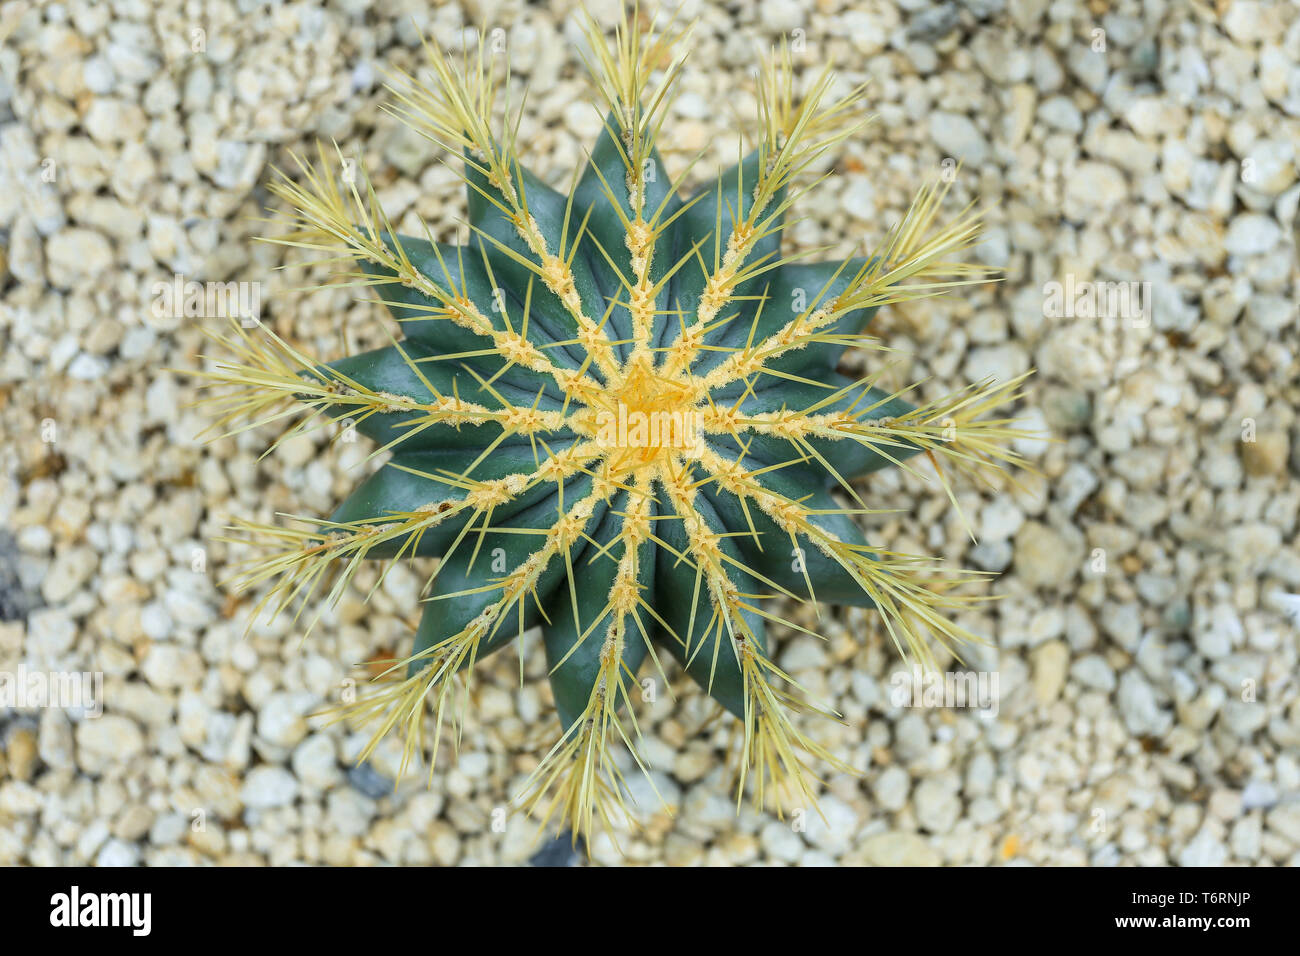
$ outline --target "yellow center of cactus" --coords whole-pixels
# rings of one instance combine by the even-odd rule
[[[616,473],[634,471],[666,462],[674,455],[695,456],[699,442],[699,410],[689,404],[692,388],[680,376],[665,377],[643,358],[633,358],[623,370],[621,380],[595,398],[595,439],[610,459]]]

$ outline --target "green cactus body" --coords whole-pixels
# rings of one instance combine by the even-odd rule
[[[608,820],[623,787],[608,744],[634,741],[637,674],[665,672],[665,653],[741,723],[740,784],[750,779],[759,798],[778,781],[804,806],[813,796],[804,754],[848,770],[797,728],[790,714],[805,705],[767,654],[770,596],[875,607],[898,648],[929,660],[925,635],[949,645],[971,637],[945,615],[966,603],[929,559],[873,548],[853,520],[865,507],[852,480],[923,452],[961,469],[1016,460],[1000,447],[1014,432],[1005,420],[977,421],[978,415],[1016,397],[1018,382],[979,386],[922,406],[836,369],[845,348],[880,349],[866,329],[878,307],[989,279],[986,270],[957,258],[978,233],[979,214],[968,209],[944,226],[935,221],[945,189],[928,187],[870,257],[813,264],[781,255],[782,228],[799,194],[794,178],[849,133],[857,93],[832,103],[825,72],[796,105],[789,56],[775,56],[758,81],[762,130],[756,150],[688,199],[667,179],[654,143],[681,61],[667,58],[680,34],[649,35],[625,22],[611,43],[589,26],[606,127],[567,196],[523,168],[512,135],[490,132],[491,78],[481,49],[462,70],[431,46],[432,87],[411,79],[395,86],[397,116],[465,160],[470,234],[464,246],[394,233],[367,184],[340,179],[326,154],[274,187],[292,210],[294,232],[274,239],[354,263],[344,280],[373,287],[402,328],[403,340],[380,349],[321,365],[265,329],[242,330],[230,344],[241,358],[207,374],[238,389],[225,397],[228,420],[290,399],[332,419],[347,419],[392,456],[312,532],[258,528],[287,546],[246,574],[245,585],[274,581],[265,601],[277,608],[311,592],[329,564],[343,569],[329,596],[336,600],[361,560],[437,557],[412,653],[394,665],[384,689],[355,705],[353,717],[405,728],[408,760],[419,750],[428,709],[440,734],[456,675],[539,624],[555,702],[561,734],[526,788],[526,800],[583,831]]]

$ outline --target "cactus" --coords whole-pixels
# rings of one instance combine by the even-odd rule
[[[217,337],[231,353],[207,370],[222,424],[276,421],[289,401],[312,412],[290,431],[345,419],[391,457],[328,517],[302,527],[239,525],[272,550],[240,571],[240,587],[268,586],[258,611],[306,604],[331,569],[339,572],[306,628],[342,594],[362,562],[436,557],[411,655],[391,663],[379,691],[352,704],[348,716],[377,724],[372,746],[395,727],[404,734],[403,765],[427,751],[436,758],[444,726],[458,722],[475,661],[518,639],[520,654],[544,653],[559,721],[558,741],[540,761],[520,797],[544,821],[557,813],[578,834],[612,823],[627,794],[615,746],[621,740],[635,758],[637,674],[678,666],[738,721],[737,799],[749,788],[759,804],[815,801],[815,762],[851,770],[801,730],[795,713],[815,708],[769,655],[768,626],[792,627],[766,598],[875,607],[893,644],[925,666],[933,663],[931,640],[951,649],[974,637],[950,617],[981,598],[952,588],[980,575],[948,572],[931,559],[870,545],[853,518],[870,511],[854,478],[925,455],[937,476],[1024,463],[1006,446],[1016,423],[980,416],[1019,397],[1022,380],[981,385],[914,406],[876,374],[854,379],[836,370],[845,349],[886,350],[865,329],[878,308],[991,280],[990,269],[961,260],[978,235],[982,215],[971,206],[941,223],[947,184],[927,186],[869,256],[818,263],[781,252],[783,227],[808,185],[795,183],[860,126],[861,89],[833,98],[834,73],[825,69],[797,96],[789,52],[776,50],[757,76],[757,148],[688,199],[665,175],[655,143],[683,63],[684,30],[648,28],[633,14],[608,39],[588,20],[592,70],[606,126],[566,195],[541,181],[520,163],[517,108],[493,124],[493,99],[501,85],[481,44],[458,59],[426,43],[432,82],[396,75],[391,112],[463,162],[469,226],[460,246],[396,232],[365,174],[325,147],[272,187],[286,205],[289,230],[268,240],[324,256],[340,283],[374,291],[404,333],[384,348],[322,364],[260,324]],[[524,647],[524,634],[539,624],[542,638]]]

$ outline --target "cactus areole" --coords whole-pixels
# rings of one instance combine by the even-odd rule
[[[566,195],[529,173],[518,154],[518,111],[493,121],[498,82],[484,48],[453,56],[427,43],[430,83],[408,76],[393,81],[393,114],[450,152],[468,187],[468,228],[460,245],[400,232],[386,218],[364,173],[325,148],[273,186],[288,208],[289,229],[269,240],[320,253],[343,282],[375,293],[400,325],[401,340],[323,365],[265,327],[235,328],[209,372],[223,423],[276,419],[286,401],[313,411],[297,427],[347,419],[388,459],[327,517],[305,526],[242,525],[273,553],[248,565],[239,584],[266,588],[263,604],[275,612],[309,598],[328,569],[341,570],[314,615],[335,603],[362,562],[431,558],[415,645],[345,716],[377,725],[373,744],[395,727],[405,735],[404,760],[436,755],[444,725],[455,721],[476,661],[518,639],[521,654],[545,653],[560,729],[519,798],[543,820],[557,814],[578,833],[611,823],[627,792],[615,748],[635,749],[642,677],[662,681],[677,666],[738,720],[738,798],[749,787],[758,801],[808,807],[816,797],[812,758],[841,770],[853,770],[805,734],[798,712],[815,708],[769,656],[768,629],[795,627],[776,613],[791,600],[875,607],[887,637],[922,664],[931,663],[930,641],[950,647],[973,637],[950,617],[977,598],[953,589],[978,575],[947,573],[930,558],[873,547],[854,518],[871,510],[861,476],[895,464],[928,478],[1021,462],[1006,446],[1015,423],[981,416],[1018,397],[1021,381],[979,384],[917,405],[879,384],[887,362],[863,379],[837,371],[845,349],[884,350],[867,328],[878,307],[990,281],[989,269],[962,260],[979,231],[980,214],[970,207],[940,223],[946,184],[923,188],[902,217],[861,257],[821,263],[782,252],[782,230],[808,185],[796,181],[862,126],[860,88],[837,98],[829,69],[798,84],[788,51],[775,51],[756,78],[759,130],[755,149],[689,197],[666,174],[656,144],[681,69],[684,30],[653,31],[632,14],[610,37],[588,22],[589,59],[605,127]]]

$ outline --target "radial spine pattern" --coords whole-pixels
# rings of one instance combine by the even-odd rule
[[[351,707],[351,718],[375,721],[374,744],[393,728],[404,732],[407,761],[437,742],[476,661],[539,625],[562,732],[525,787],[524,801],[546,819],[558,812],[576,833],[611,823],[626,790],[615,751],[619,740],[635,754],[638,672],[664,677],[665,652],[741,723],[738,790],[809,806],[816,786],[808,756],[848,769],[796,727],[803,696],[767,653],[767,626],[795,626],[764,607],[770,596],[875,607],[898,650],[930,664],[929,639],[951,646],[973,638],[949,616],[979,598],[953,589],[978,575],[946,572],[929,558],[883,550],[866,542],[853,517],[868,510],[853,479],[923,452],[936,475],[1022,463],[1006,446],[1015,423],[982,415],[1019,397],[1020,381],[981,384],[921,406],[836,369],[845,348],[887,351],[865,328],[877,308],[990,280],[989,269],[962,261],[981,223],[972,207],[940,223],[945,186],[923,188],[901,220],[866,257],[820,263],[781,253],[782,230],[803,189],[795,180],[860,126],[861,89],[833,99],[833,73],[822,72],[798,99],[789,53],[774,52],[757,79],[760,125],[758,148],[689,199],[668,181],[655,145],[681,65],[686,31],[646,29],[633,14],[608,39],[593,22],[586,29],[605,129],[566,196],[537,179],[519,161],[517,108],[492,123],[498,82],[483,46],[458,59],[427,43],[429,78],[395,77],[392,112],[415,130],[462,159],[469,206],[467,244],[397,234],[364,175],[327,149],[273,186],[290,211],[291,228],[271,240],[322,255],[343,284],[373,289],[402,326],[403,340],[323,365],[265,328],[236,329],[210,372],[222,425],[252,428],[303,407],[311,411],[293,430],[345,419],[392,456],[327,518],[302,529],[244,524],[272,553],[247,566],[237,583],[266,591],[261,606],[302,608],[331,570],[338,571],[316,613],[336,602],[363,561],[437,557],[412,655],[392,665],[382,688]]]

